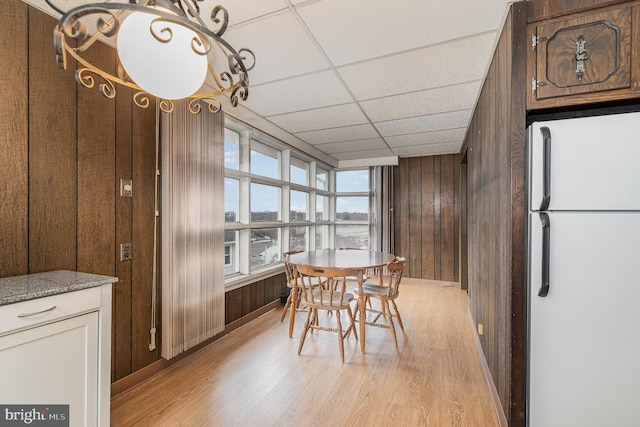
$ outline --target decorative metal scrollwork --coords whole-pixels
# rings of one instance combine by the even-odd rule
[[[155,16],[149,30],[155,39],[163,43],[168,43],[173,39],[171,29],[161,24],[168,23],[190,29],[195,35],[191,42],[191,48],[196,54],[209,56],[214,53],[213,45],[217,46],[226,58],[226,61],[215,61],[229,68],[216,71],[210,61],[208,65],[208,77],[203,87],[212,88],[206,92],[197,92],[188,97],[190,113],[197,114],[202,110],[201,102],[206,102],[209,112],[218,112],[221,108],[221,102],[215,98],[222,95],[230,96],[231,105],[236,106],[240,100],[247,100],[249,83],[248,72],[255,66],[255,56],[251,50],[244,48],[236,50],[222,38],[228,26],[229,14],[225,8],[218,5],[213,8],[206,24],[200,14],[200,0],[130,0],[126,2],[106,2],[81,5],[66,11],[55,5],[60,0],[44,0],[50,7],[62,15],[54,31],[54,44],[57,66],[66,70],[67,54],[77,61],[79,67],[75,78],[85,87],[93,87],[95,77],[99,76],[104,83],[99,85],[100,92],[106,97],[113,98],[116,94],[115,83],[128,87],[134,90],[133,101],[138,106],[146,109],[150,104],[150,95],[125,73],[120,63],[115,73],[107,72],[92,64],[83,57],[83,52],[87,51],[101,36],[111,37],[117,35],[123,20],[132,12],[141,12]],[[159,98],[159,106],[162,111],[169,112],[174,110],[173,100]],[[72,38],[75,42],[67,43]]]

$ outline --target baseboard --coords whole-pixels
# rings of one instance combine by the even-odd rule
[[[469,319],[472,332],[481,363],[487,385],[488,385],[492,401],[494,408],[500,427],[508,427],[507,419],[501,404],[497,390],[487,363],[476,328],[475,322],[469,310]]]
[[[225,330],[211,338],[184,352],[169,360],[162,358],[116,381],[111,384],[111,399],[116,397],[142,384],[176,363],[199,351],[240,327],[276,308],[281,306],[280,300],[278,299],[225,326]]]

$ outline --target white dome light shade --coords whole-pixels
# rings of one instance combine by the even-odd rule
[[[158,17],[151,14],[139,12],[134,12],[122,22],[117,39],[117,50],[120,61],[126,72],[137,85],[150,94],[160,98],[175,100],[185,98],[195,93],[202,85],[205,79],[208,68],[206,55],[201,55],[192,50],[192,41],[196,34],[182,26],[164,21],[155,24],[154,28],[161,37],[170,37],[165,33],[159,33],[162,28],[170,28],[173,38],[167,43],[162,43],[155,39],[151,33],[150,26],[152,21]]]

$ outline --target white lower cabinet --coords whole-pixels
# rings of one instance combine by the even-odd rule
[[[110,351],[111,285],[108,285],[0,307],[0,323],[6,324],[17,319],[26,323],[13,330],[0,331],[0,376],[2,384],[0,388],[0,405],[23,405],[26,409],[30,405],[69,405],[69,426],[109,426],[110,382]],[[79,310],[74,316],[74,306]]]

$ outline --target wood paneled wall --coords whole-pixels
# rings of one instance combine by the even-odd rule
[[[3,3],[0,13],[0,50],[4,52],[0,67],[0,236],[0,275],[10,276],[26,272],[28,264],[28,234],[29,226],[27,213],[28,205],[28,187],[29,183],[28,168],[28,81],[25,77],[28,71],[28,36],[26,31],[18,31],[17,24],[27,22],[27,6],[16,0]]]
[[[225,325],[228,325],[241,318],[262,307],[267,305],[280,298],[281,293],[287,289],[286,278],[284,272],[282,273],[230,291],[225,292]]]
[[[460,162],[458,154],[426,157],[401,158],[398,165],[393,172],[393,193],[395,253],[408,259],[405,275],[415,278],[451,281],[458,281],[460,277]]]
[[[104,98],[97,89],[87,89],[77,85],[73,76],[76,64],[71,60],[66,71],[56,68],[52,37],[56,20],[18,0],[8,0],[0,7],[0,44],[5,58],[0,64],[0,189],[3,202],[0,206],[0,277],[62,269],[82,271],[119,277],[119,282],[114,286],[113,317],[112,377],[118,379],[158,359],[158,350],[148,350],[151,304],[155,155],[155,108],[143,109],[132,107],[131,94],[119,87],[116,99]],[[91,57],[92,62],[111,69],[116,67],[115,50],[98,43]],[[119,197],[119,178],[134,179],[134,198]],[[132,242],[134,260],[119,262],[119,245]]]
[[[483,325],[484,334],[480,336],[481,344],[505,414],[511,426],[525,426],[526,370],[525,344],[526,340],[525,254],[526,209],[525,192],[525,97],[526,93],[525,60],[526,50],[531,48],[526,36],[526,2],[514,3],[504,26],[463,146],[467,161],[468,254],[470,307],[474,322]]]

